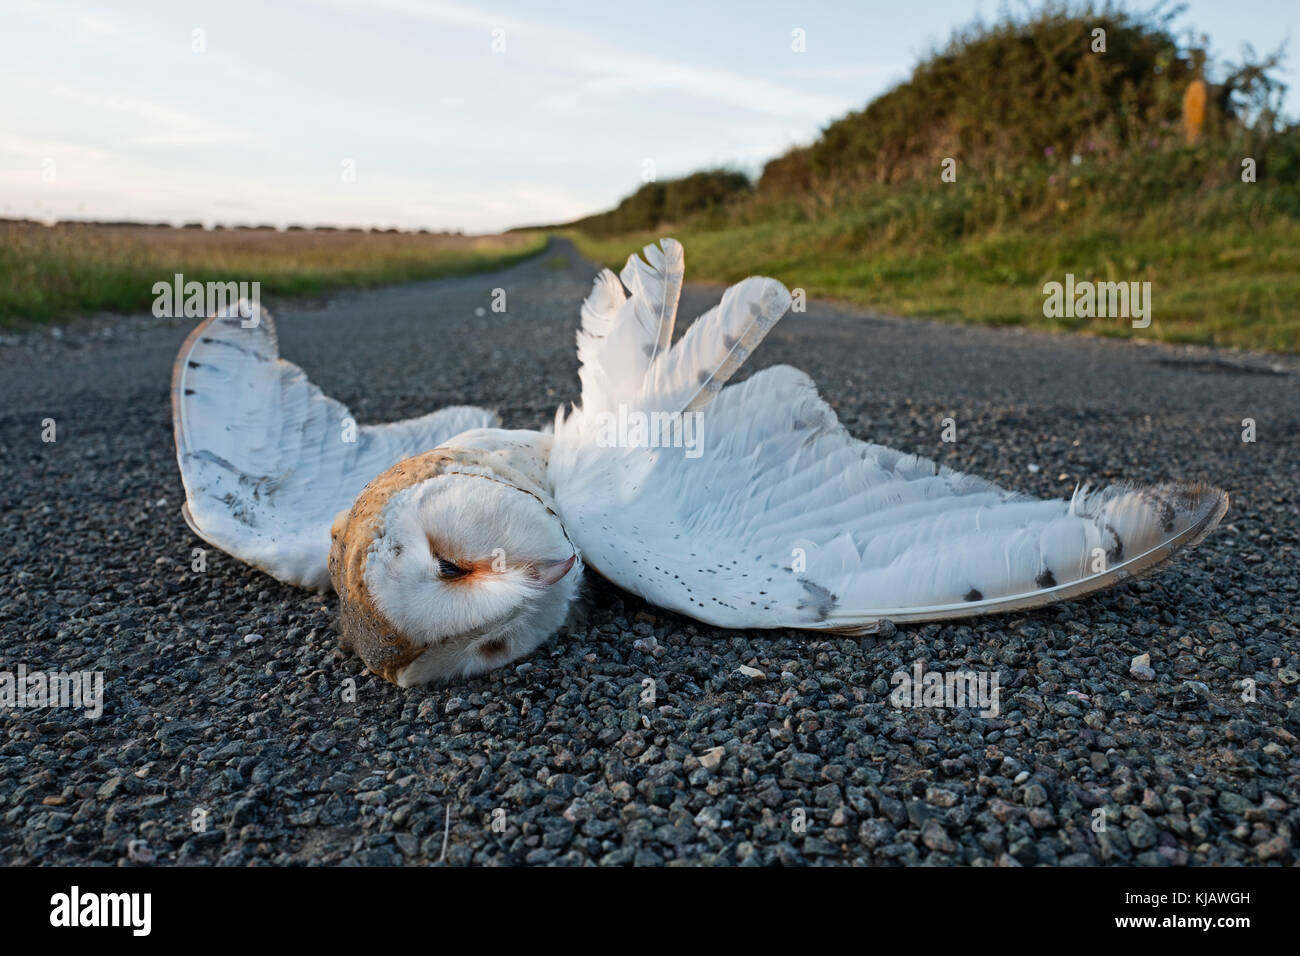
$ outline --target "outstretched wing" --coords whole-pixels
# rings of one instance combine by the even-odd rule
[[[173,424],[177,455],[187,499],[182,511],[190,527],[205,541],[287,583],[318,589],[329,588],[328,563],[331,523],[338,512],[350,505],[368,481],[400,460],[430,450],[463,431],[500,424],[494,412],[469,406],[452,406],[421,417],[391,424],[357,426],[345,405],[323,394],[298,367],[279,358],[274,322],[268,311],[242,304],[203,322],[187,339],[176,358],[172,380]]]
[[[682,350],[642,395],[642,402],[611,428],[607,410],[589,414],[585,387],[582,408],[559,420],[550,464],[562,518],[588,564],[613,581],[656,604],[716,625],[741,628],[798,627],[852,632],[885,618],[901,621],[963,617],[1048,604],[1094,591],[1158,565],[1177,548],[1197,542],[1217,524],[1227,508],[1227,494],[1202,485],[1172,484],[1146,488],[1118,485],[1055,502],[1035,499],[913,456],[852,438],[805,374],[786,366],[773,367],[710,395],[706,384],[731,371],[753,345],[740,345],[769,319],[763,302],[773,280],[750,280],[728,291],[734,302],[706,315],[678,342],[717,340],[719,348]],[[759,323],[747,331],[722,327],[737,305]],[[668,416],[670,442],[654,424],[655,413]],[[719,362],[718,351],[730,341],[738,349]],[[644,433],[634,413],[646,412]],[[601,396],[592,395],[592,408],[602,409]]]

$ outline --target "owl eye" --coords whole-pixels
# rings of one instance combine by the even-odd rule
[[[437,558],[438,576],[445,580],[453,580],[464,576],[470,573],[467,569],[460,567],[449,561],[442,558]]]

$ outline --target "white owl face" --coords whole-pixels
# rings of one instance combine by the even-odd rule
[[[384,504],[364,556],[364,600],[382,620],[378,628],[365,626],[347,606],[362,595],[347,595],[342,587],[344,637],[372,670],[403,686],[468,676],[498,667],[531,652],[562,626],[581,579],[581,563],[558,518],[538,496],[500,479],[489,469],[466,464],[455,473],[428,478],[391,493]]]

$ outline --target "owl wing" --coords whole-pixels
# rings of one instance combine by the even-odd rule
[[[181,510],[192,530],[205,541],[285,582],[318,590],[330,587],[327,566],[332,521],[338,512],[350,506],[367,482],[401,460],[437,447],[464,430],[500,424],[495,412],[468,406],[453,406],[416,418],[389,424],[357,426],[348,409],[313,385],[299,367],[280,358],[273,319],[266,310],[241,304],[198,325],[182,346],[175,362],[172,379],[173,425],[177,456],[187,499]]]
[[[644,378],[632,405],[613,409],[608,396],[586,389],[601,376],[585,375],[581,409],[559,417],[550,468],[561,516],[589,566],[650,602],[719,626],[742,628],[794,627],[854,632],[885,618],[897,621],[939,620],[1039,606],[1089,593],[1148,570],[1209,533],[1227,509],[1227,494],[1205,485],[1176,483],[1149,487],[1114,485],[1097,491],[1079,490],[1068,500],[1039,500],[907,454],[851,437],[804,373],[782,365],[759,372],[740,384],[721,387],[784,310],[783,288],[773,280],[749,279],[724,293],[722,304],[701,318]],[[664,447],[663,427],[680,411],[680,447]],[[642,442],[637,412],[646,413],[646,440]],[[661,416],[655,448],[654,414]]]

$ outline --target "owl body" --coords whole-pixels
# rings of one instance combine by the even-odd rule
[[[250,327],[246,308],[208,319],[187,341],[176,361],[172,390],[177,454],[186,490],[185,518],[203,539],[289,583],[338,592],[341,640],[375,673],[403,687],[473,675],[529,654],[559,629],[579,591],[584,565],[655,605],[722,627],[789,628],[856,634],[880,623],[953,619],[1030,608],[1075,598],[1149,571],[1211,532],[1229,506],[1225,492],[1197,482],[1079,488],[1068,500],[1040,500],[848,434],[805,374],[783,365],[762,370],[741,384],[727,384],[790,305],[787,289],[774,279],[747,278],[673,341],[685,260],[680,244],[668,239],[631,258],[620,275],[602,271],[584,305],[577,340],[581,402],[558,411],[553,433],[504,430],[490,410],[455,405],[412,420],[356,429],[349,412],[278,355],[273,321],[263,310]],[[644,429],[610,430],[611,422],[682,422],[687,415],[696,429],[691,447],[648,440]]]

